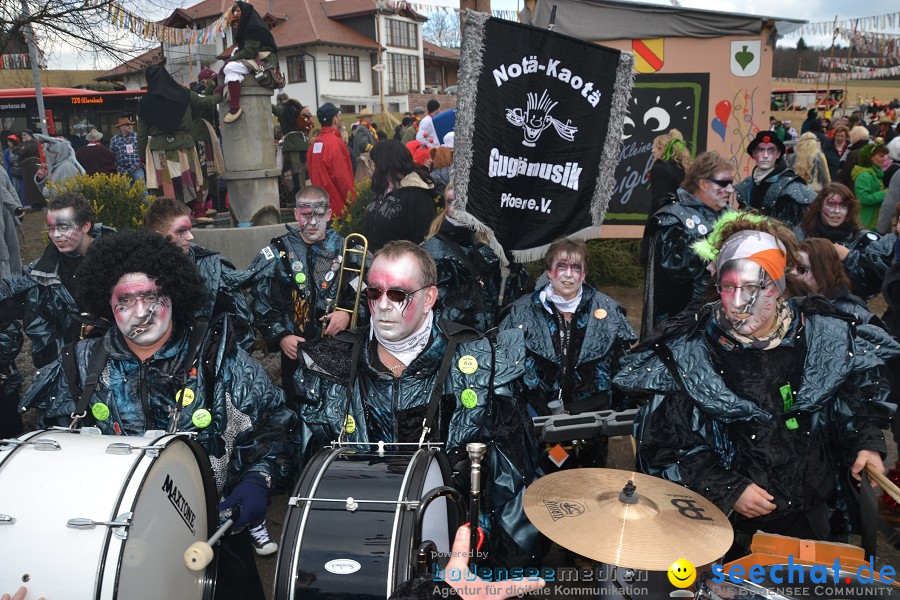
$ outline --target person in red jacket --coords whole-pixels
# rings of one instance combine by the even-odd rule
[[[340,109],[328,101],[317,109],[317,117],[321,126],[321,133],[315,138],[307,152],[307,171],[312,184],[322,187],[328,192],[330,208],[333,215],[341,218],[347,206],[355,200],[354,177],[349,149],[342,139],[341,132],[344,128]]]

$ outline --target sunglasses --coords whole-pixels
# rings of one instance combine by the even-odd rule
[[[371,302],[376,302],[381,298],[383,294],[386,294],[389,300],[398,304],[404,303],[413,295],[419,291],[432,286],[424,286],[421,288],[408,292],[403,290],[395,289],[382,290],[377,288],[367,287],[365,291],[367,299]]]
[[[707,180],[713,183],[722,188],[726,188],[731,185],[733,185],[733,179],[719,179],[707,178]]]

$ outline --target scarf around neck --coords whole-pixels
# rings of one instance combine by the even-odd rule
[[[540,299],[546,310],[552,314],[551,302],[560,312],[569,313],[574,313],[579,305],[581,301],[583,293],[583,285],[579,290],[578,294],[572,300],[567,300],[555,293],[551,283],[548,283],[546,287],[540,293]]]
[[[428,315],[421,327],[408,337],[403,340],[392,342],[384,340],[378,333],[374,326],[371,327],[370,334],[370,340],[374,337],[381,346],[389,353],[407,366],[425,349],[429,341],[434,318],[434,311],[429,311]]]

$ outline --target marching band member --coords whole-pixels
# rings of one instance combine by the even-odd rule
[[[221,502],[219,510],[240,509],[233,517],[235,534],[222,537],[215,598],[265,598],[246,525],[264,517],[273,483],[286,483],[292,469],[279,443],[296,421],[296,415],[284,407],[282,392],[271,383],[260,365],[237,345],[227,316],[213,322],[207,331],[189,318],[204,304],[204,285],[188,255],[158,234],[146,231],[129,231],[106,236],[94,243],[79,272],[78,298],[87,311],[115,322],[102,338],[85,339],[63,349],[62,357],[41,370],[20,404],[20,409],[38,409],[43,426],[71,424],[84,389],[96,382],[84,418],[107,435],[141,435],[148,430],[166,430],[177,415],[177,431],[193,431],[209,456]]]

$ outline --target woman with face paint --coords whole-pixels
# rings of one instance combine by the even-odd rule
[[[884,361],[900,354],[900,345],[881,328],[836,317],[832,306],[816,296],[797,299],[785,298],[785,273],[798,265],[796,245],[774,222],[760,216],[740,214],[723,219],[699,251],[714,264],[719,300],[665,324],[659,332],[626,357],[614,383],[624,392],[654,395],[635,420],[639,470],[683,484],[702,494],[731,516],[736,542],[726,559],[748,553],[752,533],[759,531],[810,539],[828,539],[831,532],[829,503],[836,494],[836,478],[850,471],[857,480],[866,463],[883,472],[886,447],[882,433],[894,409],[886,402],[889,391],[879,373]]]
[[[704,263],[690,248],[693,243],[706,237],[720,217],[730,210],[734,188],[734,167],[716,152],[702,153],[695,159],[677,193],[677,201],[662,207],[650,220],[644,234],[650,239],[645,282],[643,319],[641,336],[646,337],[655,326],[683,310],[693,301],[701,298],[710,279]]]
[[[296,415],[285,408],[281,391],[271,383],[260,364],[235,344],[227,317],[216,319],[202,337],[192,336],[193,316],[204,304],[204,284],[188,255],[163,236],[149,231],[127,231],[104,236],[94,244],[79,272],[78,298],[86,310],[115,323],[102,338],[86,339],[75,344],[70,352],[40,371],[19,408],[34,408],[40,413],[42,426],[68,425],[83,384],[90,377],[100,377],[86,410],[86,421],[106,435],[140,436],[149,430],[167,430],[174,415],[178,414],[177,431],[193,432],[209,456],[222,510],[232,510],[233,526],[222,539],[215,598],[265,599],[247,526],[265,516],[270,490],[291,480],[290,459],[280,450],[287,445],[283,434],[296,424]],[[104,359],[99,366],[91,364],[99,351]],[[196,347],[195,363],[185,362]],[[175,412],[177,399],[182,399],[180,413]]]
[[[840,183],[832,183],[824,186],[811,205],[800,225],[793,229],[798,241],[810,238],[822,238],[832,243],[850,279],[852,292],[864,299],[874,297],[880,290],[884,275],[890,265],[894,245],[897,239],[896,233],[880,236],[874,232],[863,229],[859,223],[860,204],[850,189]]]

